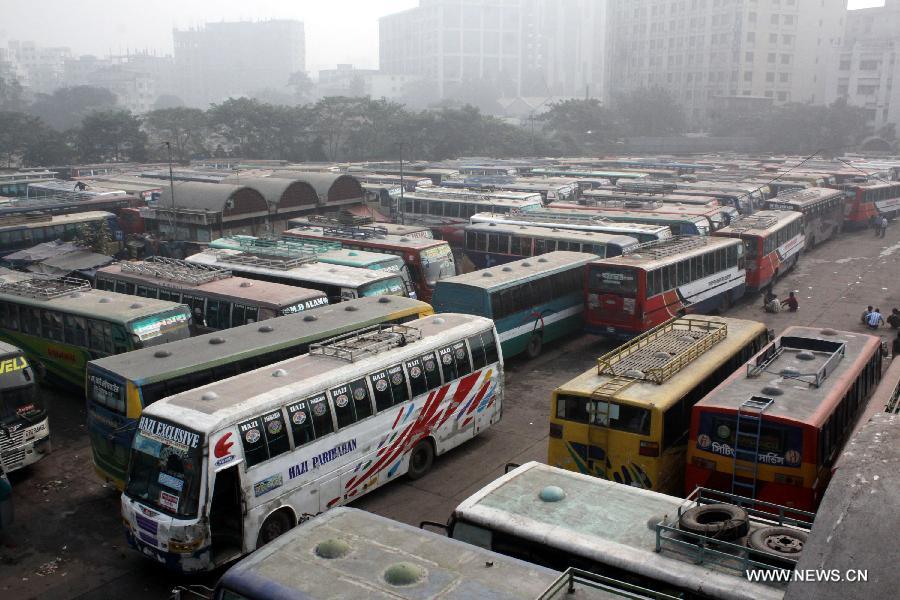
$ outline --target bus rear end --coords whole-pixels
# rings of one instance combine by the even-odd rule
[[[140,414],[141,404],[139,391],[135,384],[96,366],[92,361],[87,364],[86,383],[87,409],[87,428],[91,446],[92,460],[95,471],[103,480],[112,482],[119,490],[123,489],[130,448],[134,432],[134,419]]]
[[[27,466],[36,462],[48,454],[51,450],[49,424],[46,407],[37,389],[34,373],[22,351],[15,346],[0,343],[0,425],[0,470],[10,472]]]
[[[739,459],[735,461],[735,440],[738,414],[734,409],[704,407],[696,407],[692,412],[685,479],[685,492],[689,493],[699,486],[736,494],[807,511],[814,511],[827,482],[820,478],[817,472],[818,429],[811,426],[769,417],[764,417],[757,445],[755,420],[741,416],[741,439],[738,444]],[[748,449],[758,447],[756,461]]]
[[[645,318],[645,274],[643,270],[635,267],[594,262],[587,265],[585,277],[586,307],[585,316],[586,330],[591,333],[619,338],[628,338],[648,329],[658,323],[648,324]]]

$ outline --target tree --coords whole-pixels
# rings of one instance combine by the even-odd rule
[[[109,110],[91,113],[84,120],[81,127],[78,131],[76,144],[82,160],[89,161],[98,161],[111,160],[117,162],[121,160],[143,160],[146,154],[147,135],[141,129],[141,120],[126,110]]]
[[[18,80],[14,77],[6,78],[0,75],[0,110],[5,111],[22,111],[25,107],[24,92],[22,87]]]
[[[152,106],[152,110],[158,110],[183,107],[185,106],[185,102],[178,96],[169,94],[164,94],[157,97]]]
[[[70,142],[72,136],[55,130],[41,123],[32,128],[26,148],[22,156],[22,161],[25,166],[39,166],[62,165],[70,164],[76,161],[77,156]]]
[[[206,113],[200,109],[181,107],[155,110],[145,114],[144,125],[150,135],[153,145],[158,146],[167,141],[171,142],[174,155],[178,161],[186,163],[195,152],[204,152],[204,145],[206,137],[207,120]]]
[[[545,124],[562,146],[565,153],[579,153],[587,146],[592,146],[613,140],[617,137],[619,128],[609,110],[602,106],[601,102],[596,99],[576,100],[572,99],[550,104],[548,110],[535,118]]]
[[[7,168],[12,168],[14,163],[18,162],[28,146],[30,133],[39,120],[24,113],[13,111],[1,111],[0,116],[0,155]]]
[[[765,148],[780,152],[807,154],[818,152],[826,156],[838,155],[871,134],[871,129],[867,124],[867,117],[864,109],[847,105],[846,100],[840,100],[829,106],[818,106],[802,104],[788,104],[775,108],[760,130],[760,137]]]
[[[650,88],[639,88],[615,96],[613,109],[625,127],[624,134],[630,136],[671,136],[683,133],[686,128],[686,121],[682,108],[668,90],[662,87],[657,86]]]
[[[56,90],[51,94],[39,94],[28,111],[40,118],[52,128],[63,131],[77,127],[89,114],[93,112],[113,109],[116,105],[116,96],[107,89],[89,86],[64,87]]]
[[[304,104],[312,99],[316,87],[305,71],[298,71],[291,74],[288,81],[288,87],[293,88],[294,101],[298,104]]]
[[[113,236],[106,219],[103,219],[98,226],[88,223],[83,223],[76,226],[75,237],[76,242],[80,245],[88,248],[93,252],[100,254],[109,254],[111,249],[110,246],[113,241]]]

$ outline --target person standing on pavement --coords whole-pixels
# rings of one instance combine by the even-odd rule
[[[881,216],[879,220],[879,237],[884,238],[885,236],[888,225],[888,221],[885,216]]]
[[[880,312],[880,308],[875,308],[867,317],[867,325],[869,329],[877,330],[880,326],[885,324],[884,318]]]
[[[886,320],[889,326],[894,329],[900,329],[900,309],[894,308],[893,307],[891,315],[888,316]]]

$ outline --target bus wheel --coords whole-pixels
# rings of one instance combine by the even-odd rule
[[[684,512],[679,521],[679,528],[684,531],[698,535],[714,537],[724,541],[732,541],[747,534],[749,527],[748,513],[742,508],[728,504],[710,504],[695,507]]]
[[[807,540],[807,533],[800,530],[784,527],[774,526],[772,527],[764,527],[757,529],[750,534],[747,540],[748,547],[754,550],[776,555],[780,558],[797,560],[800,556]]]
[[[542,350],[542,338],[540,334],[535,333],[530,338],[526,348],[526,353],[529,359],[533,359],[539,356]]]
[[[415,445],[410,454],[409,465],[407,473],[408,477],[413,480],[417,480],[426,474],[430,469],[433,463],[434,457],[434,449],[431,443],[428,439],[422,439]]]
[[[286,511],[279,510],[268,517],[263,524],[258,534],[257,547],[258,548],[270,542],[289,530],[292,525],[292,520]]]

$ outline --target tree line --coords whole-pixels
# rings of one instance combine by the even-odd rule
[[[522,126],[484,113],[472,104],[447,104],[426,109],[413,109],[400,103],[363,97],[327,97],[312,103],[293,105],[273,103],[254,98],[230,98],[205,110],[172,105],[137,116],[116,106],[116,97],[106,89],[83,86],[61,89],[25,103],[19,88],[0,84],[0,159],[5,166],[39,166],[112,161],[165,161],[169,143],[174,161],[185,163],[194,158],[229,157],[301,161],[348,161],[412,159],[437,160],[466,155],[502,157],[565,155],[614,152],[623,138],[647,136],[679,136],[687,131],[687,117],[673,96],[663,88],[645,88],[615,95],[609,107],[594,99],[572,99],[537,108]],[[780,152],[842,151],[870,135],[864,111],[839,102],[829,107],[794,104],[752,110],[717,111],[711,115],[710,133],[714,135],[756,137],[762,149]]]

